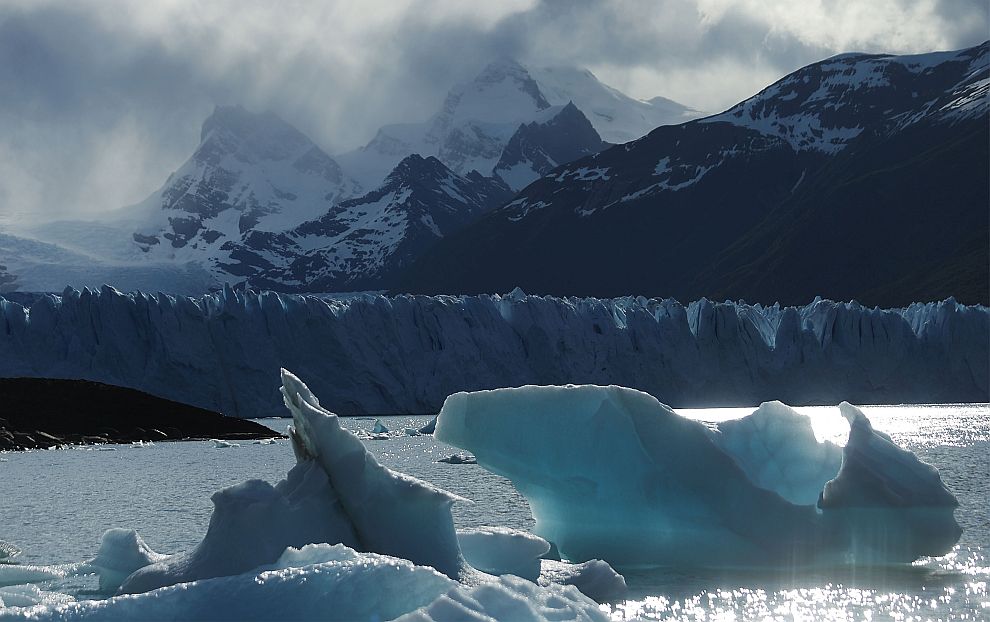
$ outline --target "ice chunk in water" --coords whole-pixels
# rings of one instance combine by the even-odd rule
[[[274,486],[260,480],[250,480],[215,493],[212,498],[215,508],[206,535],[201,543],[191,551],[142,568],[126,579],[120,588],[123,593],[137,593],[177,583],[242,573],[277,560],[287,547],[319,542],[342,542],[350,546],[358,546],[358,539],[324,471],[312,461],[308,460],[295,465],[285,480]]]
[[[15,546],[9,543],[0,540],[0,562],[4,562],[15,557],[20,554],[20,550]]]
[[[103,535],[97,557],[86,563],[95,569],[99,575],[99,591],[109,594],[115,593],[125,579],[140,568],[162,561],[168,557],[152,550],[134,530],[116,528],[107,530]]]
[[[624,577],[613,569],[608,563],[597,559],[578,564],[573,564],[552,560],[541,560],[541,573],[538,581],[540,585],[547,586],[551,584],[572,585],[582,593],[599,603],[613,601],[623,598],[627,592],[627,585]]]
[[[779,404],[767,404],[754,414],[717,432],[680,416],[648,394],[624,387],[571,386],[527,387],[450,395],[439,415],[436,438],[474,453],[480,465],[511,480],[529,502],[536,520],[535,532],[556,544],[562,556],[574,562],[598,558],[623,568],[644,565],[746,566],[778,563],[897,562],[948,552],[961,533],[952,515],[955,500],[942,484],[937,471],[873,430],[864,416],[848,404],[842,407],[853,428],[838,465],[835,449],[817,442],[806,421]]]
[[[394,555],[435,568],[453,578],[474,572],[461,558],[449,506],[460,498],[421,481],[381,466],[355,436],[340,426],[336,416],[319,407],[319,401],[299,379],[283,369],[285,404],[293,414],[294,426],[289,430],[297,462],[285,480],[274,486],[259,480],[251,480],[218,492],[212,498],[215,508],[206,536],[194,550],[138,569],[119,588],[126,593],[138,593],[182,582],[243,573],[259,566],[274,563],[287,547],[299,547],[312,543],[342,543],[356,548]]]
[[[550,544],[544,539],[529,533],[502,527],[481,527],[457,530],[457,537],[462,552],[469,565],[492,575],[512,574],[535,582],[540,574],[540,558],[550,550]]]
[[[957,501],[944,485],[936,468],[923,462],[913,453],[895,445],[887,434],[875,431],[866,416],[856,407],[844,402],[838,408],[851,425],[849,439],[843,450],[842,464],[837,477],[825,485],[818,505],[826,518],[850,540],[859,544],[848,552],[848,561],[870,563],[886,561],[909,562],[921,556],[937,556],[948,552],[960,537],[962,530],[953,516]]]

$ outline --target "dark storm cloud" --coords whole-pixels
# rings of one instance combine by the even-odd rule
[[[301,1],[278,3],[234,0],[205,3],[177,0],[142,3],[119,0],[67,2],[10,0],[0,10],[0,215],[23,221],[109,209],[142,199],[188,156],[199,138],[199,125],[215,104],[240,103],[255,110],[272,109],[333,153],[362,144],[384,123],[421,120],[432,114],[453,82],[468,79],[493,56],[513,56],[530,63],[590,66],[602,80],[641,98],[663,95],[712,112],[749,95],[786,72],[829,55],[846,50],[909,52],[965,47],[986,38],[988,20],[985,0],[849,1],[720,0],[532,1],[477,3],[454,0],[395,0],[365,3]]]

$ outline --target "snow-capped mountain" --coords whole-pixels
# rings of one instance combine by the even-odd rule
[[[987,44],[960,51],[913,56],[842,55],[805,67],[718,116],[654,130],[648,136],[559,167],[526,188],[510,203],[438,245],[401,280],[400,290],[454,293],[504,291],[518,284],[530,291],[576,295],[617,295],[631,292],[684,298],[733,296],[764,301],[804,302],[819,294],[889,305],[953,295],[975,302],[987,301],[988,227],[987,89],[990,81]]]
[[[546,96],[528,70],[511,60],[491,63],[474,81],[451,89],[441,110],[426,124],[384,127],[369,147],[341,158],[349,171],[292,126],[271,113],[255,114],[239,106],[219,106],[201,127],[201,142],[187,161],[144,201],[94,220],[49,223],[9,236],[11,253],[0,252],[0,264],[6,265],[2,288],[60,289],[66,285],[97,286],[107,281],[121,287],[196,293],[228,283],[252,282],[285,289],[314,291],[326,288],[380,286],[393,282],[388,272],[405,266],[433,241],[465,225],[553,167],[601,149],[605,145],[590,122],[567,97],[593,105],[602,127],[650,129],[656,120],[646,113],[662,108],[628,98],[600,83],[588,72],[547,70]],[[373,170],[362,170],[363,157]],[[414,189],[409,197],[403,194],[405,186]]]
[[[700,115],[695,111],[663,98],[647,102],[635,100],[603,84],[590,71],[568,68],[528,69],[512,59],[500,59],[485,67],[473,81],[453,87],[446,96],[441,109],[427,122],[384,126],[367,146],[336,157],[346,173],[367,186],[377,183],[404,157],[412,153],[435,156],[456,173],[464,174],[473,169],[489,176],[508,142],[521,124],[545,121],[547,109],[572,103],[582,111],[603,139],[612,142],[624,142],[643,135],[659,125],[682,122]]]
[[[843,54],[807,67],[784,78],[751,98],[740,103],[723,113],[703,120],[709,123],[727,122],[784,139],[793,149],[835,153],[844,149],[864,132],[887,134],[925,120],[940,120],[948,122],[981,116],[986,113],[987,83],[985,79],[988,46],[984,45],[961,52],[945,52],[907,56]]]
[[[298,130],[271,113],[255,114],[237,106],[217,108],[202,126],[200,145],[182,167],[170,176],[163,187],[133,210],[148,215],[149,223],[133,234],[134,242],[149,255],[175,259],[184,256],[214,257],[227,242],[236,242],[249,231],[281,231],[320,216],[338,201],[356,194],[360,186],[344,176],[336,162]]]
[[[520,126],[507,143],[494,169],[494,175],[502,179],[514,191],[518,191],[559,165],[599,152],[607,146],[588,120],[574,104],[569,102],[566,106],[549,108],[546,115],[551,117],[544,121],[535,121]]]
[[[658,96],[646,101],[636,100],[603,83],[589,70],[572,67],[559,66],[555,67],[533,67],[528,70],[550,105],[565,105],[571,101],[584,113],[603,140],[615,144],[623,143],[640,138],[659,126],[677,124],[700,117],[703,113],[666,98]]]
[[[341,291],[385,288],[391,285],[393,276],[436,241],[476,220],[482,213],[508,200],[512,193],[500,180],[484,177],[473,171],[464,176],[456,175],[435,158],[412,155],[403,159],[380,187],[361,197],[344,201],[332,207],[320,218],[306,222],[284,233],[254,231],[245,236],[243,242],[228,248],[230,261],[220,265],[227,272],[244,278],[251,285],[285,291]]]
[[[245,276],[229,269],[241,263],[234,253],[258,238],[276,239],[279,233],[322,216],[340,201],[360,193],[358,184],[346,177],[333,159],[298,130],[271,113],[252,113],[239,106],[220,106],[202,123],[200,143],[188,160],[142,203],[113,211],[94,221],[63,221],[45,224],[25,231],[23,236],[5,236],[8,244],[0,246],[0,258],[5,246],[18,249],[9,264],[20,288],[59,291],[68,284],[96,286],[110,282],[121,288],[159,289],[180,293],[201,293],[227,282],[239,282]]]

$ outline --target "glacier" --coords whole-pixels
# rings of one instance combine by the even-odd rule
[[[124,386],[239,417],[263,417],[281,411],[280,367],[292,368],[308,380],[326,408],[342,415],[436,413],[450,393],[532,384],[617,384],[646,391],[675,407],[754,404],[777,399],[792,404],[990,402],[990,309],[949,300],[887,310],[821,300],[799,308],[701,300],[691,303],[636,297],[608,299],[539,297],[517,291],[506,295],[455,296],[361,295],[348,298],[225,290],[195,298],[162,294],[121,293],[107,286],[96,291],[67,289],[61,294],[0,296],[0,376],[80,378]]]
[[[599,558],[620,569],[655,566],[698,567],[747,567],[787,563],[792,566],[901,563],[948,553],[963,532],[953,516],[958,503],[943,484],[937,470],[894,444],[887,435],[874,431],[863,413],[844,401],[839,409],[850,425],[849,439],[843,448],[816,439],[808,418],[779,403],[765,404],[748,417],[711,429],[697,421],[682,417],[650,395],[627,387],[573,386],[528,386],[450,395],[438,417],[435,438],[473,452],[481,466],[512,481],[529,502],[536,522],[535,533],[556,545],[562,557],[573,562]]]

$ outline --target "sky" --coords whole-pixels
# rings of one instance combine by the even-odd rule
[[[491,59],[508,56],[533,66],[568,65],[590,68],[603,82],[643,100],[660,95],[703,111],[718,112],[753,94],[790,71],[834,54],[853,51],[911,53],[963,48],[990,39],[990,4],[984,0],[509,0],[478,2],[466,0],[292,0],[281,2],[254,0],[61,0],[0,0],[0,228],[60,218],[80,217],[138,202],[153,192],[196,149],[201,124],[216,104],[241,104],[254,111],[271,110],[300,129],[333,155],[367,143],[381,124],[425,120],[438,109],[448,89],[456,82],[469,80]]]

